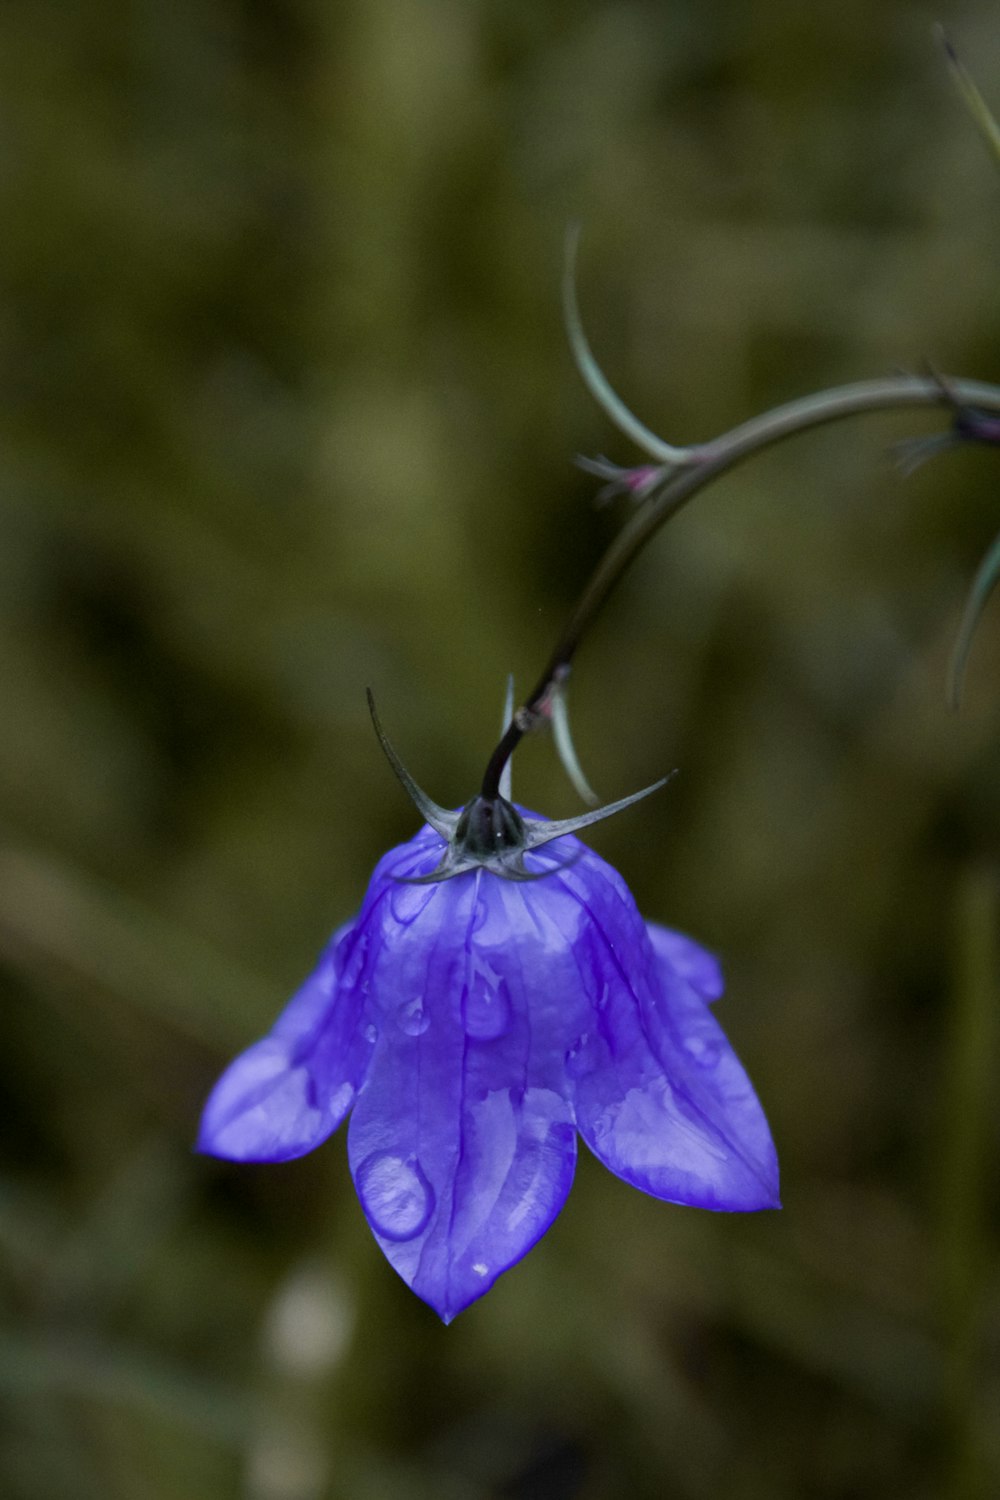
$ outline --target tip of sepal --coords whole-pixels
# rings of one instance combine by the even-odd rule
[[[947,698],[950,709],[957,712],[960,708],[966,668],[977,626],[987,603],[1000,577],[1000,534],[990,546],[977,571],[969,591],[949,665],[947,684]]]
[[[616,801],[567,819],[555,821],[524,819],[528,836],[527,849],[536,849],[553,840],[566,835],[574,835],[582,829],[611,817],[651,795],[667,784],[677,773],[672,771],[644,789]]]
[[[580,223],[572,223],[567,230],[562,288],[564,320],[573,359],[580,377],[593,398],[609,419],[622,433],[659,463],[675,467],[690,464],[696,460],[692,450],[668,444],[659,438],[628,409],[610,385],[597,363],[583,328],[576,288],[576,267],[581,228]]]
[[[899,471],[904,478],[908,478],[932,458],[958,445],[961,440],[960,434],[953,430],[947,432],[903,439],[892,446],[891,455]]]
[[[568,777],[581,799],[594,808],[598,805],[599,799],[583,772],[571,734],[566,693],[568,673],[567,668],[565,674],[556,682],[551,695],[550,712],[554,741],[557,752]]]
[[[937,45],[941,48],[949,62],[958,65],[958,59],[957,54],[949,35],[942,23],[938,22],[932,26],[932,36]]]
[[[455,827],[456,815],[433,801],[418,785],[403,764],[383,729],[377,713],[372,691],[369,686],[366,692],[370,716],[381,747],[392,769],[409,797],[427,823],[443,837],[450,839]]]
[[[975,81],[963,62],[943,26],[937,24],[933,29],[934,36],[944,53],[952,79],[968,112],[995,160],[1000,164],[1000,126],[981,93]]]

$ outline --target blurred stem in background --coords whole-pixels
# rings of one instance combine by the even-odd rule
[[[947,1495],[953,1500],[976,1500],[990,1491],[983,1441],[984,1426],[995,1419],[983,1380],[983,1307],[989,1251],[986,1229],[986,1194],[989,1171],[989,1144],[995,1095],[998,981],[1000,977],[1000,945],[997,938],[1000,890],[995,869],[980,867],[969,869],[958,887],[955,918],[956,938],[949,1049],[942,1115],[944,1129],[941,1195],[940,1269],[945,1348],[943,1392],[949,1445]]]

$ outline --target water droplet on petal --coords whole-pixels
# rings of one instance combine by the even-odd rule
[[[393,1241],[405,1241],[413,1238],[424,1229],[432,1213],[435,1202],[434,1192],[419,1162],[414,1158],[405,1158],[388,1151],[378,1151],[365,1158],[360,1164],[355,1175],[356,1189],[367,1219],[378,1234]]]
[[[469,1036],[477,1040],[495,1040],[507,1032],[511,1023],[512,1012],[509,991],[506,981],[486,967],[481,967],[473,974],[462,995],[462,1014],[464,1027]]]
[[[571,1077],[580,1078],[593,1071],[595,1064],[595,1048],[589,1033],[583,1033],[573,1044],[566,1053],[565,1062],[567,1072]]]
[[[421,1036],[427,1029],[430,1023],[429,1013],[424,1005],[422,996],[416,996],[400,1005],[396,1013],[396,1020],[401,1030],[409,1036]]]
[[[486,1262],[478,1261],[472,1264],[472,1270],[478,1277],[485,1277],[488,1273],[489,1268]]]
[[[378,1034],[377,1028],[374,1024],[370,1024],[365,1027],[363,1032],[364,1038],[368,1044],[372,1045],[376,1042]]]
[[[368,954],[369,936],[363,932],[356,934],[348,934],[343,944],[343,967],[340,978],[340,985],[346,989],[354,987],[358,982]],[[338,954],[342,951],[338,948]]]
[[[686,1038],[683,1045],[685,1050],[695,1063],[700,1067],[707,1070],[717,1066],[722,1054],[722,1043],[717,1038],[700,1036],[696,1034]]]
[[[356,1093],[352,1084],[345,1082],[331,1095],[326,1104],[327,1110],[330,1116],[341,1118],[345,1115],[353,1103]]]

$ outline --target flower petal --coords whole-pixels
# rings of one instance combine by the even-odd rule
[[[337,930],[325,950],[315,971],[287,1005],[269,1034],[235,1059],[215,1085],[203,1113],[197,1149],[209,1154],[240,1161],[278,1161],[300,1156],[325,1140],[339,1125],[352,1104],[372,1052],[361,1031],[361,987],[341,984],[345,967],[356,963],[356,952],[363,942],[363,934],[349,925]]]
[[[270,1033],[235,1059],[216,1084],[204,1109],[197,1149],[224,1158],[247,1161],[278,1161],[301,1156],[323,1142],[339,1125],[351,1107],[371,1061],[377,1031],[368,1013],[369,970],[373,953],[372,932],[378,929],[381,910],[389,901],[402,900],[415,889],[399,882],[434,867],[443,840],[427,825],[405,845],[390,851],[376,867],[359,918],[334,932],[314,972],[282,1012]]]
[[[577,1126],[592,1150],[615,1174],[661,1199],[733,1212],[779,1206],[777,1160],[766,1120],[742,1066],[704,1002],[670,967],[664,976],[663,944],[658,957],[626,887],[617,875],[594,856],[557,877],[589,916],[589,938],[577,948],[582,981],[598,994],[591,1030],[575,1062]]]
[[[539,1239],[561,1208],[573,1179],[576,1149],[571,1107],[564,1096],[565,1023],[544,975],[544,954],[561,935],[536,919],[537,886],[514,886],[484,870],[436,886],[418,888],[425,903],[418,922],[383,931],[384,951],[372,974],[372,994],[383,1017],[373,1065],[350,1122],[349,1145],[351,1168],[360,1201],[379,1244],[399,1275],[447,1321],[480,1296]]]
[[[687,935],[648,921],[646,927],[662,977],[669,980],[671,974],[684,980],[706,1002],[710,1003],[720,998],[724,990],[724,981],[720,964],[715,955],[702,947]]]

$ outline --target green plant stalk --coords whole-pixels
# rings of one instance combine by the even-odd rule
[[[663,479],[651,488],[637,511],[608,548],[590,578],[532,693],[514,715],[491,757],[483,779],[482,796],[496,797],[504,768],[522,737],[547,718],[546,707],[564,683],[583,635],[635,557],[665,523],[706,486],[743,461],[795,435],[843,419],[874,412],[941,407],[953,412],[971,408],[1000,417],[1000,387],[988,383],[939,377],[902,375],[878,380],[856,382],[806,396],[754,417],[706,444],[682,450],[683,462],[663,463]]]

